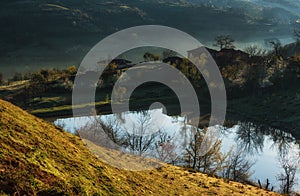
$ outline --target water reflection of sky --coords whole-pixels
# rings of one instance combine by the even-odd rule
[[[270,182],[271,186],[274,186],[274,190],[279,190],[280,183],[276,179],[276,177],[282,170],[280,166],[279,159],[278,150],[269,136],[265,136],[264,142],[264,146],[261,152],[256,152],[248,155],[248,159],[255,161],[253,168],[252,166],[253,173],[252,178],[256,183],[259,179],[264,184],[268,178]],[[235,134],[239,126],[235,126],[227,130],[231,133],[222,137],[222,148],[223,152],[228,151],[233,144],[239,148],[243,147],[236,141],[237,135]],[[299,146],[291,144],[290,143],[292,151],[296,152],[298,150],[299,152]],[[300,190],[300,184],[294,186],[296,190]],[[296,179],[300,179],[300,175],[298,170]]]
[[[253,173],[252,178],[256,183],[259,179],[263,183],[265,183],[267,178],[268,178],[272,186],[274,186],[274,190],[279,190],[279,183],[276,179],[276,177],[282,170],[280,167],[278,149],[272,140],[270,136],[265,135],[264,138],[263,148],[261,152],[254,151],[254,152],[248,154],[248,160],[254,160],[256,164],[252,167]],[[180,132],[184,123],[184,117],[171,117],[163,114],[161,109],[157,109],[155,110],[151,110],[150,114],[151,118],[150,122],[151,126],[149,130],[156,130],[161,129],[166,132],[178,142],[182,142],[182,136]],[[227,153],[233,145],[238,148],[242,148],[241,144],[237,140],[237,135],[236,133],[239,128],[239,124],[233,127],[225,130],[222,135],[222,151]],[[63,126],[67,131],[74,133],[75,130],[81,127],[90,121],[92,117],[78,117],[76,118],[59,119],[54,122],[57,125]],[[139,116],[140,114],[136,112],[132,113],[123,113],[117,117],[122,121],[121,128],[130,132],[133,126],[138,123]],[[104,115],[106,116],[101,116],[101,120],[105,123],[112,118],[116,118],[116,115]],[[295,151],[295,154],[299,153],[299,145],[289,143],[291,151]],[[298,169],[296,177],[296,182],[300,180],[300,172]],[[300,190],[300,184],[296,184],[295,187],[296,190]]]

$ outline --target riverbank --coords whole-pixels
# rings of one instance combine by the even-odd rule
[[[280,90],[274,93],[270,93],[260,96],[252,96],[236,99],[228,100],[226,119],[229,121],[243,121],[256,123],[268,127],[279,129],[283,131],[291,133],[296,138],[300,138],[300,112],[298,109],[300,105],[300,90],[295,87],[287,90]],[[131,104],[131,110],[137,110],[148,109],[151,104],[158,101],[164,102],[167,109],[167,113],[171,116],[180,114],[180,110],[179,105],[175,97],[161,97],[160,99],[152,98],[135,100]],[[29,112],[48,121],[53,121],[58,118],[65,118],[73,116],[71,104],[57,107],[37,109]],[[110,101],[107,102],[104,101],[96,103],[97,114],[110,114],[111,110]],[[209,108],[201,107],[202,116],[207,116],[209,113]],[[208,123],[206,122],[202,124]]]

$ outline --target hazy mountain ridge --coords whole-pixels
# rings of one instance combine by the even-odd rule
[[[82,59],[92,46],[105,37],[117,31],[137,25],[163,25],[177,28],[186,32],[197,38],[205,45],[211,46],[216,36],[223,34],[230,34],[239,43],[259,41],[261,44],[265,38],[284,37],[293,37],[293,32],[298,16],[281,8],[264,8],[254,3],[243,1],[227,1],[230,6],[225,9],[209,6],[209,3],[202,1],[197,1],[178,0],[174,1],[168,0],[139,0],[133,1],[127,0],[123,1],[117,0],[110,1],[88,0],[73,1],[69,0],[15,0],[11,1],[2,1],[0,9],[0,48],[1,72],[5,75],[11,75],[15,72],[24,72],[28,70],[52,66],[59,67],[73,65],[79,65]],[[213,3],[223,1],[209,1]]]
[[[182,28],[182,21],[188,21],[192,24],[198,18],[209,17],[208,10],[205,13],[201,7],[209,8],[210,12],[216,17],[210,17],[211,23],[218,25],[218,20],[222,20],[225,25],[235,21],[226,20],[226,15],[240,15],[248,25],[262,23],[294,25],[300,17],[300,5],[294,4],[288,6],[283,3],[273,3],[272,6],[265,6],[271,4],[259,3],[255,1],[243,1],[239,0],[225,1],[213,0],[215,1],[190,0],[190,2],[181,0],[175,1],[163,0],[139,1],[117,1],[100,1],[94,0],[68,1],[27,1],[19,0],[2,3],[0,18],[4,19],[0,24],[6,27],[2,33],[18,32],[23,26],[28,31],[35,28],[36,33],[45,31],[51,33],[61,33],[65,24],[75,32],[93,32],[100,33],[109,32],[134,25],[147,24],[153,24],[172,25],[175,18],[175,26]],[[215,10],[220,7],[224,11]],[[185,13],[190,13],[187,19]],[[47,26],[55,27],[56,23],[56,28],[47,28]],[[225,19],[222,19],[221,15],[225,15]],[[292,11],[292,9],[296,10],[299,12]],[[177,12],[181,11],[182,15]],[[242,23],[235,23],[238,25]],[[177,18],[182,17],[183,19]]]
[[[215,7],[221,9],[227,10],[234,9],[244,13],[253,18],[260,17],[263,19],[273,23],[286,24],[294,24],[300,17],[300,1],[296,1],[286,0],[283,1],[271,0],[216,0],[204,1],[206,0],[190,0],[190,2],[195,4],[208,6],[209,7]]]

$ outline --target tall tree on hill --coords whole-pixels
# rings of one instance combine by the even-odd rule
[[[273,49],[275,56],[279,59],[281,59],[283,56],[282,45],[280,41],[281,40],[276,39],[274,40],[273,40],[269,42]]]
[[[46,81],[44,77],[41,73],[33,73],[30,78],[28,91],[29,91],[28,93],[32,95],[32,99],[33,98],[36,96],[42,97],[42,92],[43,94],[46,90]]]
[[[221,36],[217,36],[215,39],[216,43],[213,45],[220,48],[220,50],[225,49],[234,49],[235,47],[234,42],[236,41],[229,36],[231,35],[219,35]]]
[[[50,74],[48,69],[41,69],[40,72],[41,76],[46,80],[44,81],[48,81],[49,77]]]

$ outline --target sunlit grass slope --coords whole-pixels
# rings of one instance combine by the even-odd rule
[[[210,177],[204,174],[192,172],[182,168],[166,165],[159,168],[145,171],[135,172],[121,170],[110,166],[102,162],[93,154],[88,150],[82,140],[78,137],[70,134],[44,121],[29,114],[17,107],[7,102],[0,100],[0,194],[33,195],[277,195],[274,193],[268,192],[255,187],[221,179]],[[107,154],[108,150],[100,147],[94,146],[94,150],[98,153],[102,151]],[[115,154],[112,150],[109,154]]]

